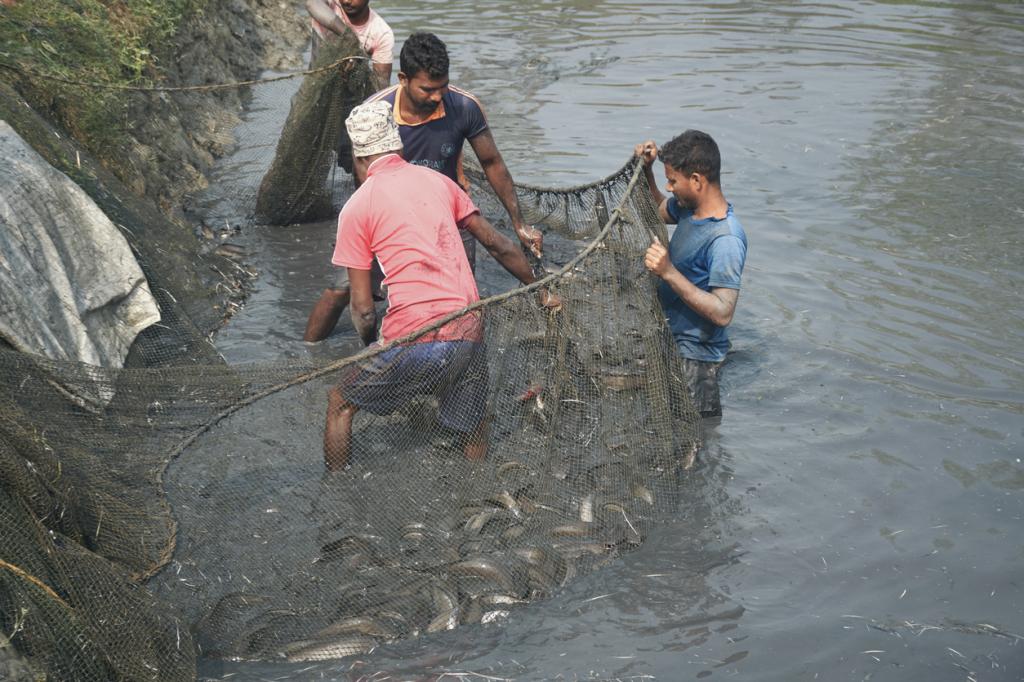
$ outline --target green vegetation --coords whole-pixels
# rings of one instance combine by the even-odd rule
[[[208,0],[0,0],[0,78],[14,84],[38,111],[45,113],[67,129],[83,144],[111,166],[117,167],[116,151],[130,122],[127,115],[131,94],[117,87],[151,85],[160,80],[161,60],[172,53],[174,35],[185,18],[201,10]],[[99,83],[115,87],[107,88],[85,85]]]

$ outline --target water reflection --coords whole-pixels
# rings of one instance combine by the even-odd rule
[[[1019,297],[1011,293],[1023,285],[1019,212],[1012,205],[1024,166],[1023,127],[1020,117],[1005,114],[1024,108],[1024,95],[1018,86],[1024,71],[999,66],[1002,59],[1024,60],[1023,28],[998,6],[959,7],[944,24],[944,36],[929,65],[938,71],[921,93],[900,85],[892,90],[890,102],[879,107],[883,118],[865,152],[850,159],[856,170],[847,201],[857,209],[862,222],[846,232],[831,250],[862,254],[854,268],[844,268],[842,294],[849,300],[866,302],[873,313],[868,320],[887,341],[886,348],[864,348],[937,397],[964,399],[966,388],[976,400],[1019,412],[1024,405],[1014,393],[1024,382],[1024,367],[1013,358],[1021,344],[1024,326],[1002,323],[1022,313]],[[967,65],[957,48],[970,50],[975,56]],[[978,332],[1001,327],[999,335]]]

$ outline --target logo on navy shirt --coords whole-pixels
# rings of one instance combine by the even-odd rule
[[[456,149],[455,145],[449,142],[446,142],[441,145],[440,152],[442,157],[446,159],[451,157],[455,153]]]

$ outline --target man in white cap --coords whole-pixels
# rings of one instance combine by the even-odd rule
[[[364,344],[386,344],[430,325],[480,299],[460,235],[466,229],[492,256],[525,285],[534,282],[534,275],[522,251],[484,218],[465,192],[451,179],[430,169],[408,163],[402,157],[403,144],[389,103],[378,101],[355,107],[345,123],[354,151],[356,175],[364,180],[340,212],[333,264],[348,270],[352,321]],[[466,458],[481,459],[486,451],[486,423],[487,371],[484,353],[482,319],[477,312],[460,317],[429,333],[371,358],[369,364],[354,368],[329,393],[324,442],[325,464],[330,471],[345,467],[351,447],[352,418],[361,408],[375,414],[389,414],[420,394],[438,397],[440,424],[462,435]],[[388,307],[377,339],[371,268],[375,258],[379,263],[388,292]],[[545,295],[541,297],[545,306],[558,307],[557,298]]]

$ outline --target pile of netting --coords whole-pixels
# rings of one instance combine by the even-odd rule
[[[373,93],[371,75],[357,38],[350,32],[341,37],[321,43],[310,65],[311,74],[305,79],[293,97],[291,110],[279,136],[273,161],[261,180],[255,202],[255,216],[259,221],[276,225],[314,221],[335,214],[333,187],[328,181],[334,174],[346,117],[351,110]]]
[[[0,349],[0,652],[10,645],[48,680],[193,680],[198,657],[306,662],[364,653],[387,642],[516,617],[517,611],[641,544],[653,524],[673,509],[681,471],[697,450],[699,420],[686,393],[678,357],[642,256],[653,235],[663,231],[639,166],[633,161],[602,182],[563,190],[517,187],[525,217],[546,231],[551,274],[533,285],[479,302],[442,323],[483,325],[484,363],[457,363],[420,381],[420,395],[360,412],[355,417],[349,469],[325,471],[323,436],[328,391],[360,372],[386,372],[390,362],[432,336],[433,328],[345,359],[232,366],[197,362],[116,370],[62,363]],[[485,388],[474,398],[489,428],[484,459],[466,459],[456,434],[440,423],[452,386],[468,379]],[[553,312],[537,304],[541,287],[558,294],[563,308]],[[334,172],[318,167],[317,193]]]

